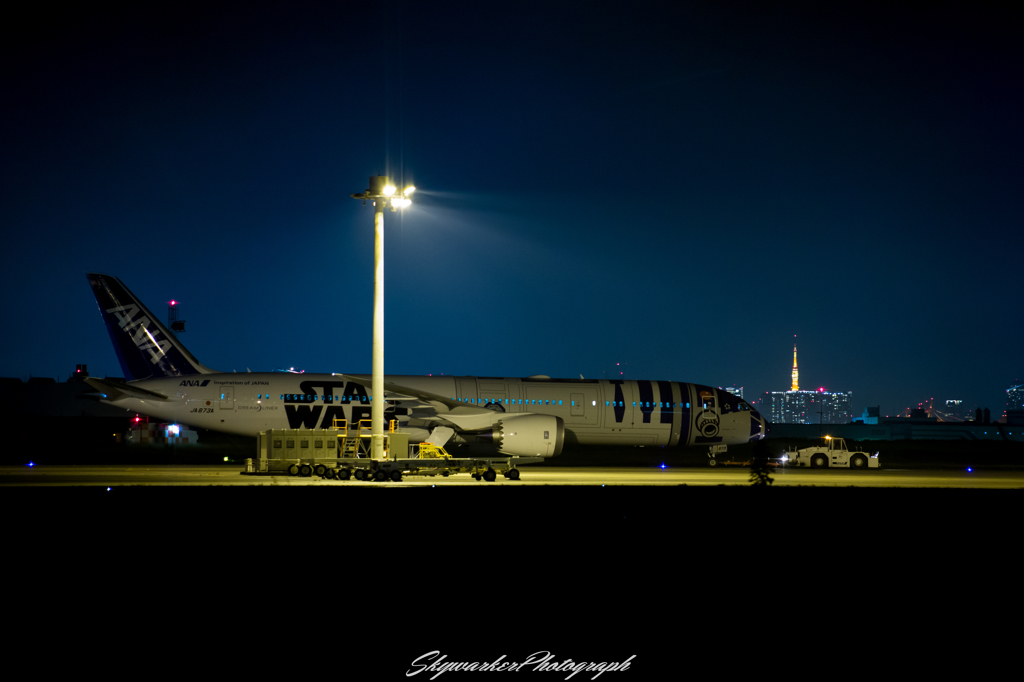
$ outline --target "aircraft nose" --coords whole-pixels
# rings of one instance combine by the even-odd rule
[[[749,442],[755,442],[763,439],[767,437],[767,429],[770,425],[764,417],[756,413],[751,415],[750,435]]]

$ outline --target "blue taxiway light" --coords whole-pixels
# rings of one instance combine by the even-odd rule
[[[965,470],[968,472],[972,472],[972,468],[969,467]]]
[[[31,461],[26,465],[29,466],[30,468],[35,466],[34,462]]]

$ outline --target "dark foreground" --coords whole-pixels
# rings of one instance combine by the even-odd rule
[[[177,465],[127,466],[0,466],[0,499],[21,517],[58,511],[70,525],[85,517],[114,515],[118,524],[146,522],[200,523],[202,527],[318,527],[335,522],[457,527],[484,523],[548,529],[569,525],[581,531],[603,527],[653,523],[692,532],[696,529],[758,527],[789,533],[808,527],[836,534],[905,530],[973,520],[990,526],[1013,520],[1024,501],[1024,468],[903,470],[772,470],[772,485],[759,488],[750,485],[750,470],[739,468],[524,468],[521,481],[477,482],[466,474],[444,478],[408,477],[400,483],[369,483],[296,477],[244,475],[237,464],[195,466]]]

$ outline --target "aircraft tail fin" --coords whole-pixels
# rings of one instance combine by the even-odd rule
[[[126,378],[134,380],[213,373],[211,369],[203,366],[159,320],[142,303],[117,277],[90,272],[87,276]]]

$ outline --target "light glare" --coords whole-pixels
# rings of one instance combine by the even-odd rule
[[[383,192],[385,196],[392,196],[396,190],[395,186],[389,184],[383,188]]]

